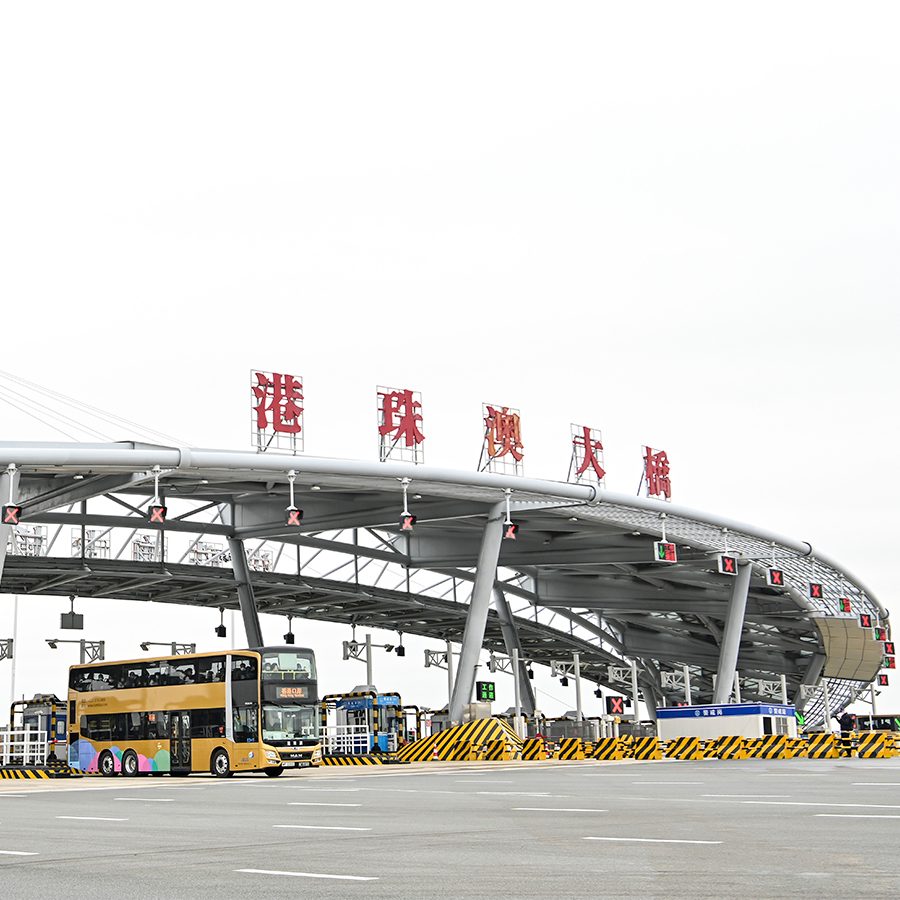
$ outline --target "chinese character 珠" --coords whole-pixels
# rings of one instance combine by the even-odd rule
[[[648,496],[664,496],[667,500],[671,500],[671,487],[669,475],[670,469],[666,452],[661,450],[656,452],[651,448],[645,446],[645,453],[644,460],[645,464],[644,475],[646,480]]]
[[[516,413],[511,413],[508,407],[503,407],[499,410],[487,405],[487,413],[485,417],[486,435],[486,446],[489,457],[494,458],[509,454],[518,462],[522,461],[524,454],[524,447],[521,441],[520,416]]]
[[[271,412],[271,427],[275,432],[297,434],[301,431],[303,410],[298,401],[303,401],[302,382],[290,375],[283,375],[279,373],[272,373],[271,379],[266,373],[254,372],[258,384],[252,387],[252,391],[259,404],[253,407],[256,413],[257,428],[263,430],[269,427],[269,412]]]
[[[423,416],[417,411],[422,405],[414,399],[412,390],[398,390],[381,394],[382,401],[381,414],[382,423],[379,427],[379,435],[384,436],[394,433],[394,442],[404,440],[406,447],[413,447],[424,441],[425,437],[419,427]]]

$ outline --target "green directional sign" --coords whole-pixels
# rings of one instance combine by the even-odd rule
[[[478,681],[476,684],[476,697],[479,702],[488,702],[495,701],[495,682],[488,682]]]
[[[802,727],[805,723],[805,717],[799,712],[795,711],[795,716],[798,723]]]

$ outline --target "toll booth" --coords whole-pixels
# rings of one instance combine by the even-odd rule
[[[734,735],[750,738],[759,738],[768,735],[784,735],[792,738],[797,737],[797,721],[794,707],[789,705],[776,705],[752,703],[736,703],[717,705],[671,707],[657,709],[657,725],[659,739],[666,740],[678,737],[714,738]]]
[[[407,740],[407,716],[398,693],[382,693],[372,690],[325,695],[320,703],[323,743],[326,754],[338,755],[359,755],[375,751],[392,752],[397,750],[399,745]]]
[[[10,731],[35,731],[46,739],[48,758],[55,758],[65,763],[67,755],[67,724],[66,703],[53,694],[37,694],[29,700],[14,701],[10,708]]]

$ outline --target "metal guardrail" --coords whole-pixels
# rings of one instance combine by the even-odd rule
[[[48,740],[45,733],[34,729],[25,729],[21,730],[0,730],[0,765],[7,766],[44,766],[48,757]]]
[[[330,725],[322,727],[320,734],[323,750],[323,755],[364,755],[370,752],[372,745],[372,732],[364,725]]]

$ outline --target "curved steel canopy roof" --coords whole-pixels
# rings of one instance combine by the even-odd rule
[[[458,642],[463,634],[482,532],[488,512],[511,491],[512,513],[521,526],[517,542],[502,545],[495,589],[502,600],[489,617],[484,647],[504,653],[504,615],[512,615],[524,657],[541,664],[580,652],[582,676],[610,686],[607,666],[636,658],[641,666],[642,689],[658,702],[676,703],[682,695],[663,685],[662,673],[690,665],[695,696],[709,700],[733,578],[718,574],[715,557],[726,545],[753,565],[738,665],[743,678],[768,680],[785,675],[793,698],[799,685],[829,675],[832,710],[848,705],[861,685],[875,677],[870,646],[831,639],[838,596],[850,596],[855,612],[843,629],[855,625],[856,612],[870,612],[885,621],[888,613],[861,581],[806,543],[716,516],[657,501],[616,494],[592,486],[400,464],[169,447],[124,442],[114,444],[0,443],[0,467],[15,465],[23,522],[2,568],[2,592],[60,594],[233,608],[239,604],[226,550],[216,556],[215,542],[241,538],[254,565],[253,585],[259,611],[382,628]],[[145,521],[156,466],[160,467],[160,492],[169,508],[164,550]],[[667,538],[678,543],[678,563],[669,565],[653,562],[651,542],[661,536],[664,513]],[[289,470],[296,470],[296,504],[305,510],[301,529],[284,525]],[[400,534],[401,478],[410,478],[410,508],[418,520],[413,535]],[[786,574],[786,588],[768,587],[764,572],[774,561]],[[809,600],[805,589],[812,575],[825,586],[825,600]],[[28,543],[27,530],[42,525],[44,540]],[[132,543],[143,538],[143,561],[136,561]],[[742,690],[746,699],[764,695],[748,685]]]

